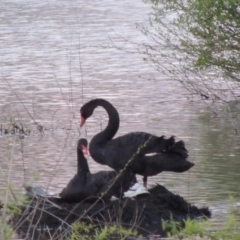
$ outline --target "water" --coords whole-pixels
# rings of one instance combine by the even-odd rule
[[[119,112],[121,120],[118,136],[131,131],[144,131],[168,137],[172,135],[184,140],[189,151],[189,159],[196,164],[190,171],[182,174],[172,173],[165,173],[149,178],[149,186],[158,183],[179,194],[197,206],[209,206],[214,213],[213,220],[217,222],[225,216],[229,195],[234,194],[238,208],[240,199],[238,183],[240,179],[239,146],[240,138],[235,133],[225,107],[213,105],[219,114],[216,119],[207,106],[211,102],[190,102],[187,98],[189,93],[177,82],[156,72],[143,61],[144,55],[138,54],[138,49],[144,50],[141,44],[149,41],[136,29],[135,24],[147,25],[150,6],[140,1],[97,1],[85,2],[80,0],[70,1],[8,1],[0,2],[0,19],[1,23],[0,36],[0,62],[1,66],[0,87],[0,119],[3,128],[8,128],[13,121],[32,132],[22,140],[17,136],[2,134],[0,138],[0,190],[5,191],[7,181],[11,182],[13,190],[17,193],[24,193],[22,186],[24,181],[30,181],[48,188],[54,192],[59,192],[76,172],[76,143],[79,137],[86,136],[89,140],[107,124],[107,114],[100,108],[96,110],[83,129],[79,129],[79,109],[84,102],[97,97],[105,98],[112,102]],[[109,168],[97,164],[90,158],[89,163],[92,172]],[[43,131],[36,130],[39,125],[43,126]]]

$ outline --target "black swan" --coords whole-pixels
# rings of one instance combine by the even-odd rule
[[[115,107],[107,101],[103,99],[94,99],[84,104],[80,109],[81,121],[80,126],[83,126],[87,118],[89,118],[93,113],[94,109],[101,105],[108,113],[109,119],[107,127],[102,131],[93,137],[91,141],[89,150],[92,157],[98,163],[107,165],[116,170],[123,169],[127,169],[131,171],[135,174],[138,174],[144,176],[143,180],[145,188],[147,183],[147,176],[155,175],[163,171],[184,172],[191,168],[194,164],[186,160],[188,156],[188,152],[185,147],[184,142],[181,141],[176,143],[174,137],[167,139],[163,136],[159,137],[145,132],[134,132],[112,139],[118,130],[119,126],[119,115]],[[158,153],[152,156],[148,156],[145,154],[153,154]]]
[[[128,171],[124,171],[121,175],[117,177],[118,173],[114,171],[100,171],[94,174],[91,174],[89,168],[87,160],[84,155],[87,148],[87,140],[82,138],[83,139],[79,139],[77,149],[77,155],[78,167],[77,174],[70,181],[67,186],[63,189],[61,193],[59,194],[61,198],[60,202],[64,201],[71,203],[79,202],[87,198],[94,200],[94,197],[100,196],[102,194],[106,192],[103,196],[105,200],[109,198],[113,195],[115,195],[120,198],[124,191],[128,190],[132,183],[136,182],[135,175]]]

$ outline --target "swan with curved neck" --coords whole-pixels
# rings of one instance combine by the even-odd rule
[[[85,122],[93,113],[95,108],[99,106],[103,107],[106,111],[109,118],[106,128],[102,131],[94,136],[90,143],[89,151],[93,159],[100,164],[104,164],[109,166],[117,171],[126,168],[135,174],[143,175],[144,186],[146,186],[147,180],[147,176],[155,175],[163,171],[185,171],[192,167],[192,163],[187,161],[188,154],[184,144],[181,147],[185,150],[181,151],[182,155],[178,153],[174,158],[174,160],[168,156],[166,152],[171,150],[176,143],[174,137],[167,139],[163,136],[159,137],[145,132],[133,132],[113,139],[119,128],[119,115],[115,107],[109,102],[103,99],[94,99],[84,104],[80,110],[81,119],[80,126],[83,126]],[[176,161],[176,156],[179,156],[180,161]],[[146,156],[146,154],[156,154],[153,156]]]

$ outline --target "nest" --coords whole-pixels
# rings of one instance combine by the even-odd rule
[[[58,198],[35,196],[31,198],[29,204],[21,207],[22,213],[11,218],[10,223],[17,232],[25,237],[30,234],[35,236],[34,239],[47,239],[43,236],[49,235],[51,231],[55,233],[56,239],[60,239],[56,232],[61,233],[69,230],[71,225],[77,221],[98,226],[109,224],[119,224],[125,227],[135,227],[140,233],[145,235],[150,234],[158,234],[162,236],[166,235],[161,226],[162,220],[174,220],[181,223],[188,218],[190,219],[209,218],[211,214],[208,208],[198,208],[188,203],[180,196],[174,194],[161,185],[157,185],[149,190],[150,194],[146,194],[140,195],[134,198],[126,198],[114,201],[104,201],[100,198],[96,198],[86,199],[79,203],[67,203]]]

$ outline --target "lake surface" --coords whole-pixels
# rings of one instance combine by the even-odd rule
[[[225,106],[212,106],[219,114],[216,118],[207,106],[212,102],[192,102],[188,100],[189,93],[177,82],[157,72],[143,61],[144,55],[138,54],[138,50],[144,50],[143,44],[149,40],[136,28],[136,24],[148,26],[148,15],[151,10],[150,6],[140,1],[94,1],[88,2],[79,0],[71,1],[40,1],[32,0],[26,1],[2,0],[0,4],[0,57],[1,74],[0,79],[0,123],[2,129],[10,129],[14,123],[32,132],[22,140],[18,135],[5,134],[2,130],[0,138],[0,189],[3,193],[9,180],[14,191],[19,194],[24,192],[22,185],[27,180],[47,188],[53,192],[59,192],[63,188],[76,172],[76,143],[79,137],[85,137],[89,140],[107,124],[107,116],[103,109],[97,108],[83,129],[79,129],[79,109],[84,102],[94,98],[106,98],[118,109],[121,121],[117,136],[133,131],[144,131],[159,135],[174,136],[184,140],[189,151],[189,159],[195,163],[194,168],[184,174],[165,173],[149,178],[149,185],[159,183],[198,206],[209,206],[213,213],[213,221],[219,225],[227,210],[229,196],[234,194],[238,210],[240,207],[239,174],[240,164],[240,138],[235,132]],[[90,169],[94,172],[108,168],[89,159]],[[42,125],[42,132],[38,129]]]

